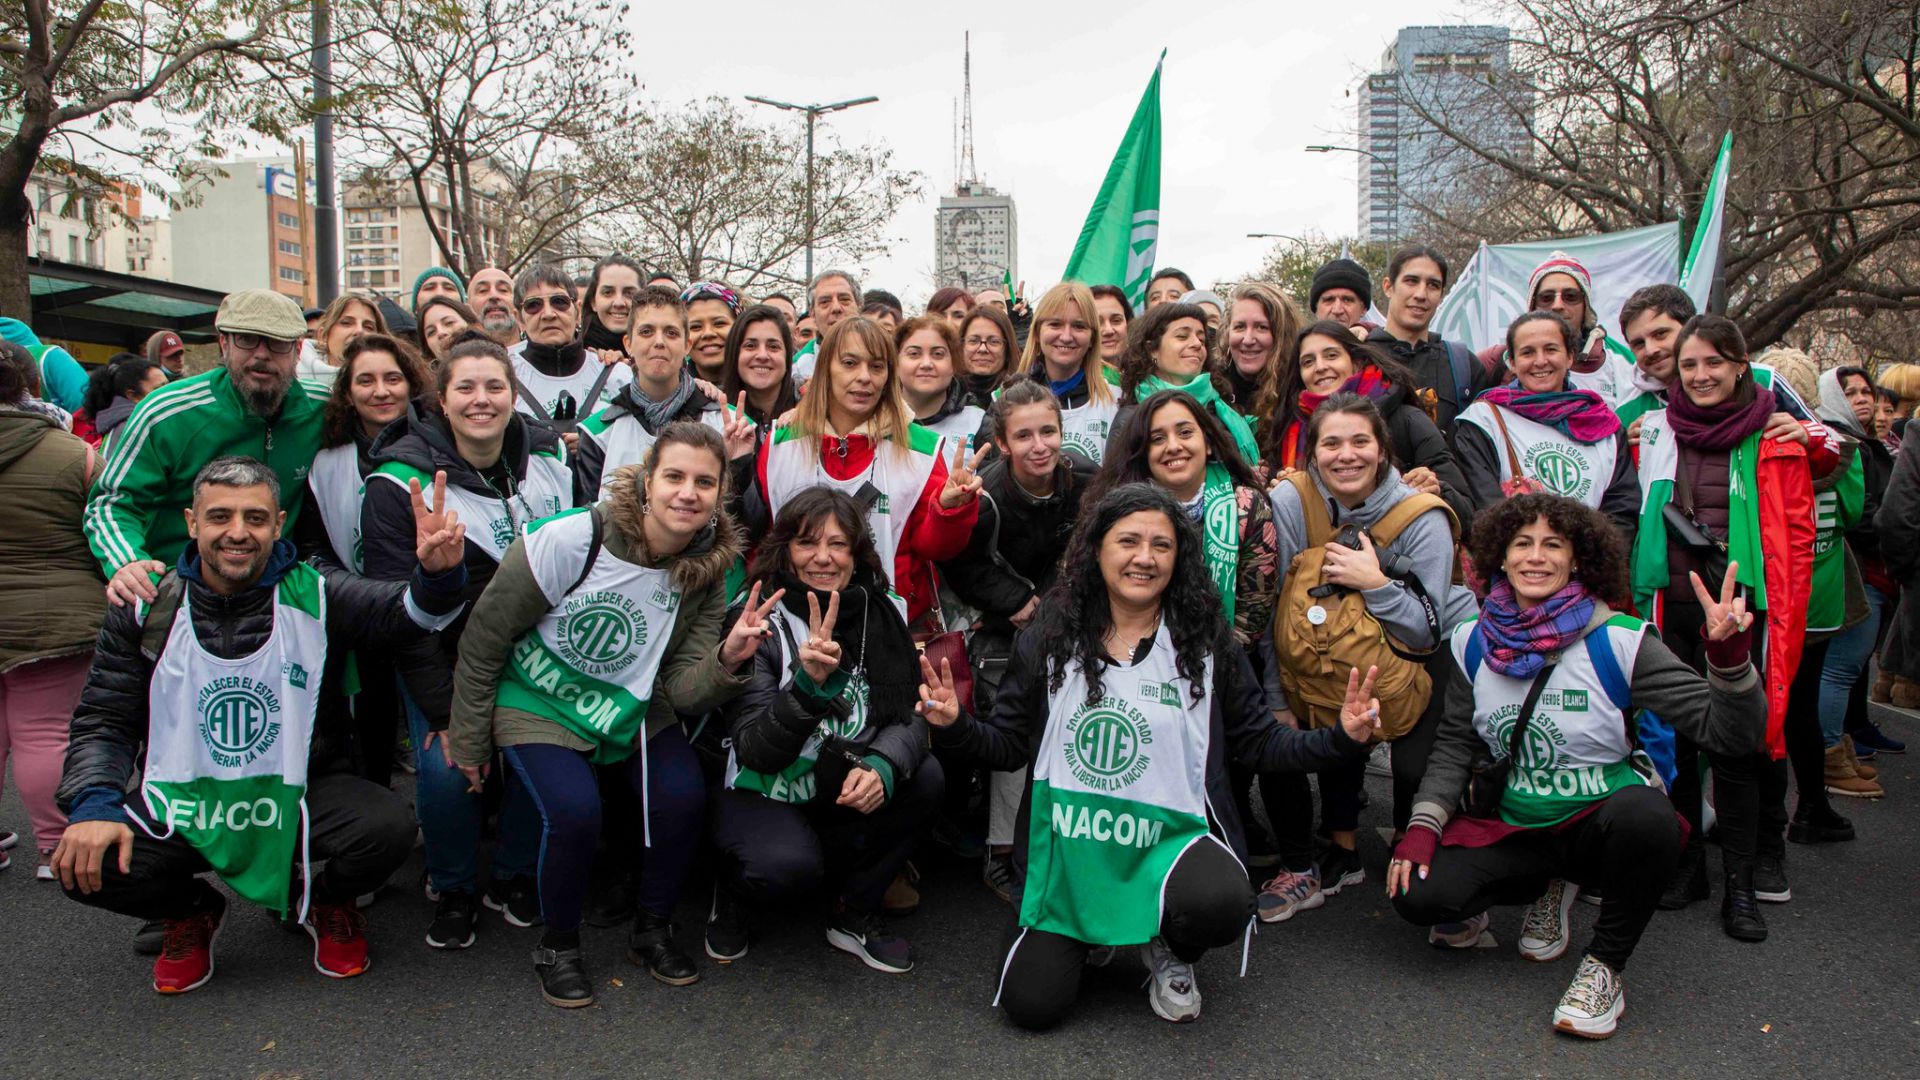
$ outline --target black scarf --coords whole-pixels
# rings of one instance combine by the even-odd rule
[[[964,383],[966,391],[966,403],[987,410],[991,409],[993,402],[993,391],[998,388],[1002,375],[998,374],[989,375],[967,374],[957,381]]]
[[[595,350],[614,350],[626,356],[624,335],[606,327],[595,318],[589,321],[584,333],[583,342],[586,347]]]
[[[564,378],[577,373],[585,361],[584,349],[578,341],[571,341],[558,346],[549,346],[536,343],[528,339],[524,345],[523,356],[536,370],[549,377]]]
[[[920,673],[917,650],[901,615],[884,590],[851,584],[840,592],[840,606],[832,638],[843,650],[839,669],[850,673],[862,667],[869,691],[869,709],[880,724],[907,723],[917,702]],[[832,594],[809,587],[788,572],[777,572],[772,585],[785,590],[781,605],[804,621],[809,617],[808,596],[812,596],[824,613]]]

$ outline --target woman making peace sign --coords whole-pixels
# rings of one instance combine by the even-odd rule
[[[960,715],[949,671],[922,667],[921,709],[940,741],[996,770],[1032,768],[1016,834],[1014,902],[1020,927],[1004,961],[999,1002],[1015,1024],[1034,1029],[1053,1026],[1072,1006],[1088,956],[1103,946],[1138,945],[1151,974],[1150,1005],[1162,1018],[1180,1023],[1198,1018],[1201,1003],[1191,965],[1208,949],[1229,945],[1249,929],[1254,910],[1240,823],[1228,790],[1228,756],[1254,771],[1313,770],[1364,757],[1380,713],[1371,673],[1352,672],[1339,726],[1305,732],[1279,725],[1223,614],[1221,599],[1205,570],[1199,528],[1167,491],[1139,482],[1116,488],[1085,516],[1054,587],[1016,645],[989,721]]]
[[[798,493],[819,484],[847,493],[861,506],[888,585],[906,599],[909,622],[932,607],[935,595],[930,563],[954,557],[964,548],[977,518],[980,483],[973,470],[986,446],[969,461],[963,442],[955,442],[950,463],[942,453],[940,436],[913,423],[892,377],[897,353],[892,337],[871,319],[855,316],[834,325],[820,347],[815,381],[790,422],[776,430],[760,448],[756,480],[747,494],[745,512],[751,532],[760,533]]]

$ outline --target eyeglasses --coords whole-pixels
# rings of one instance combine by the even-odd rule
[[[1542,291],[1535,296],[1534,302],[1536,309],[1542,309],[1553,303],[1557,298],[1560,302],[1570,305],[1582,303],[1584,299],[1584,293],[1576,288],[1568,288],[1556,291],[1551,289]]]
[[[987,348],[1000,348],[1003,344],[1003,340],[997,337],[984,337],[974,336],[965,339],[964,344],[968,349]]]
[[[531,317],[540,313],[549,307],[557,313],[565,313],[573,307],[574,299],[565,293],[548,296],[531,296],[521,302],[520,309],[524,315]]]
[[[271,355],[284,356],[293,352],[297,344],[296,340],[286,340],[247,333],[234,333],[226,337],[235,350],[242,353],[250,353],[264,346]]]

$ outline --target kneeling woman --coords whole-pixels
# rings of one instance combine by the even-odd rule
[[[948,672],[923,669],[922,708],[941,742],[999,771],[1030,767],[1031,780],[1018,815],[1015,897],[1019,928],[1003,965],[998,1002],[1016,1025],[1037,1030],[1059,1022],[1077,997],[1083,966],[1101,947],[1137,945],[1151,974],[1149,1000],[1156,1014],[1173,1022],[1191,1021],[1201,1012],[1193,965],[1206,950],[1230,945],[1248,931],[1255,908],[1241,828],[1228,788],[1228,758],[1254,771],[1313,770],[1364,757],[1379,712],[1370,683],[1353,672],[1339,727],[1305,733],[1278,725],[1223,613],[1220,594],[1207,576],[1200,529],[1171,494],[1151,484],[1128,484],[1114,489],[1091,510],[1068,551],[1058,582],[1018,640],[989,721],[960,715]]]
[[[1638,619],[1614,614],[1607,602],[1624,598],[1628,585],[1626,556],[1615,529],[1599,513],[1565,497],[1530,493],[1482,513],[1470,545],[1476,569],[1491,587],[1480,617],[1452,633],[1452,657],[1464,677],[1450,680],[1445,716],[1420,787],[1410,828],[1388,866],[1388,893],[1403,918],[1435,929],[1430,941],[1470,948],[1487,924],[1489,905],[1530,903],[1519,941],[1522,956],[1544,963],[1568,949],[1568,911],[1581,886],[1602,894],[1600,916],[1573,980],[1554,1013],[1555,1029],[1588,1038],[1609,1037],[1626,1006],[1620,973],[1637,945],[1680,854],[1685,828],[1660,785],[1670,776],[1674,733],[1724,754],[1751,754],[1762,742],[1768,702],[1749,658],[1752,617],[1734,593],[1734,567],[1713,593],[1693,574],[1690,587],[1703,611],[1707,675],[1697,674]],[[1510,763],[1501,784],[1498,768],[1475,773],[1475,759]]]
[[[564,1008],[589,1005],[595,996],[581,956],[579,931],[594,849],[601,835],[601,802],[594,765],[618,763],[646,811],[637,915],[628,939],[629,958],[669,985],[687,985],[699,977],[693,962],[673,944],[671,918],[698,845],[705,794],[699,764],[674,714],[714,709],[745,684],[739,669],[754,653],[757,600],[722,641],[727,602],[724,578],[740,547],[733,521],[718,512],[725,472],[722,438],[703,423],[683,421],[662,428],[642,467],[620,469],[609,478],[604,502],[538,521],[509,551],[467,623],[456,679],[450,739],[453,759],[476,789],[496,745],[527,786],[544,821],[538,884],[545,935],[533,956],[547,1002]]]
[[[802,490],[785,503],[757,551],[748,575],[756,592],[777,599],[752,661],[749,686],[722,711],[731,745],[724,790],[715,798],[711,832],[722,857],[706,939],[707,953],[724,964],[748,952],[746,904],[788,906],[827,879],[835,897],[826,940],[876,970],[900,974],[913,968],[909,943],[889,930],[879,913],[882,895],[906,862],[916,836],[940,802],[944,777],[927,753],[927,725],[915,711],[916,651],[860,506],[846,493],[821,485]]]

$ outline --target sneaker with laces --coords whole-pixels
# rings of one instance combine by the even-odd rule
[[[1003,902],[1010,903],[1014,877],[1012,851],[1003,852],[988,851],[983,864],[983,881]]]
[[[164,994],[181,994],[197,989],[209,982],[214,970],[213,946],[224,919],[226,901],[222,897],[217,908],[182,919],[164,920],[164,938],[152,972],[152,985],[155,991]]]
[[[17,845],[19,838],[17,833],[11,830],[0,830],[0,851],[10,850]]]
[[[705,953],[719,963],[726,964],[741,959],[747,954],[749,946],[749,930],[748,913],[743,902],[716,880],[704,938]]]
[[[1258,918],[1265,923],[1285,922],[1299,912],[1321,906],[1325,901],[1325,895],[1321,888],[1318,872],[1310,867],[1306,872],[1296,872],[1284,869],[1263,885],[1256,898]]]
[[[1318,863],[1318,875],[1321,891],[1326,896],[1336,896],[1344,887],[1363,883],[1366,878],[1366,873],[1356,851],[1333,844],[1323,853]]]
[[[343,979],[362,975],[370,966],[369,946],[365,935],[366,917],[351,900],[343,903],[311,904],[304,926],[315,945],[314,968],[328,978]]]
[[[497,881],[490,883],[482,898],[485,907],[499,913],[508,924],[522,929],[537,926],[542,923],[538,892],[534,879],[522,876],[510,879],[504,883]]]
[[[1554,1011],[1553,1023],[1556,1030],[1588,1039],[1605,1039],[1612,1035],[1625,1010],[1624,986],[1618,974],[1589,954],[1582,958],[1576,974]]]
[[[1140,947],[1141,958],[1149,970],[1149,1002],[1155,1014],[1170,1022],[1183,1023],[1197,1020],[1201,1011],[1201,995],[1197,987],[1193,966],[1177,957],[1160,937],[1156,937]]]
[[[52,882],[58,879],[51,865],[52,852],[43,851],[38,853],[38,860],[35,872],[36,880]]]
[[[1462,922],[1437,924],[1429,929],[1429,944],[1439,947],[1459,949],[1473,948],[1490,923],[1488,913],[1482,912]]]
[[[1754,896],[1757,900],[1769,903],[1786,903],[1792,899],[1791,888],[1784,870],[1784,855],[1780,853],[1763,852],[1757,854],[1752,876]]]
[[[912,971],[913,963],[909,941],[888,931],[884,919],[878,912],[857,913],[838,903],[826,933],[830,945],[855,956],[873,970],[894,974]]]
[[[426,944],[435,949],[464,949],[473,945],[477,939],[478,910],[472,893],[460,891],[450,891],[440,895],[437,903],[435,915],[425,935]]]
[[[1568,914],[1580,891],[1579,885],[1559,879],[1550,881],[1546,892],[1529,907],[1525,915],[1518,948],[1524,958],[1539,962],[1549,962],[1562,956],[1568,947]]]

